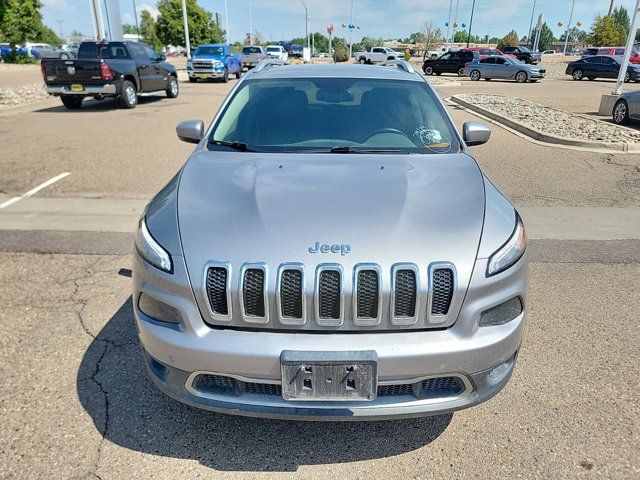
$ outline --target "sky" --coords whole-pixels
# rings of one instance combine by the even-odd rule
[[[423,23],[431,21],[446,33],[450,2],[453,6],[451,25],[455,20],[455,10],[458,5],[457,24],[469,24],[472,0],[354,0],[354,24],[361,28],[354,31],[354,42],[364,36],[402,39],[420,30]],[[253,28],[260,33],[265,41],[275,41],[305,36],[305,17],[302,2],[298,0],[228,0],[230,38],[232,42],[244,39],[250,24],[249,6],[252,5]],[[476,0],[472,33],[484,36],[490,31],[491,36],[501,37],[514,27],[521,38],[526,34],[530,23],[534,0]],[[90,0],[41,0],[44,6],[42,11],[45,23],[57,33],[67,35],[76,30],[86,34],[93,34]],[[342,23],[349,24],[351,0],[305,0],[309,10],[311,30],[326,33],[328,24],[334,24],[336,36],[348,37],[348,30],[341,27]],[[536,0],[534,24],[540,12],[557,37],[561,35],[569,20],[572,0]],[[582,28],[588,30],[596,14],[607,14],[610,0],[576,0],[572,24],[582,22]],[[212,12],[221,12],[224,26],[225,0],[198,0],[199,5]],[[123,23],[135,23],[134,17],[133,0],[120,0]],[[136,0],[137,12],[145,9],[157,15],[156,0]],[[615,0],[615,5],[623,5],[631,12],[636,0]],[[564,27],[558,27],[559,20],[563,22]]]

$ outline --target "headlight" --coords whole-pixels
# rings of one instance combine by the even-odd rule
[[[146,220],[144,217],[140,220],[138,229],[136,233],[135,241],[136,249],[143,259],[155,267],[168,273],[172,273],[172,264],[170,255],[152,236],[149,231],[146,224]]]
[[[526,247],[526,238],[524,225],[519,215],[516,212],[516,222],[514,230],[511,236],[504,245],[491,255],[488,263],[486,276],[491,276],[501,272],[507,269],[513,265],[521,258],[525,251]]]

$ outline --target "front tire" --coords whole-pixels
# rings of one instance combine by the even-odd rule
[[[614,124],[623,125],[629,122],[628,103],[623,99],[618,100],[614,106],[612,116]]]
[[[572,75],[573,80],[578,81],[582,80],[584,78],[584,74],[582,70],[580,69],[575,69]]]
[[[168,86],[167,87],[166,94],[168,98],[177,98],[179,94],[179,88],[178,83],[176,78],[172,76],[169,76]]]
[[[360,58],[359,61],[359,63],[363,65],[367,63],[366,59],[364,58]]]
[[[193,77],[189,77],[189,82],[191,83],[195,83],[199,80],[197,78]]]
[[[131,81],[125,80],[122,86],[122,92],[120,96],[120,102],[123,107],[128,109],[132,109],[137,106],[138,100],[137,93],[135,87]]]
[[[229,79],[229,75],[227,67],[226,69],[225,67],[223,76],[221,80],[222,83],[228,83]]]
[[[477,81],[481,78],[481,74],[479,70],[475,69],[476,70],[472,70],[470,74],[470,79],[473,81]]]
[[[82,106],[83,98],[82,96],[67,95],[63,95],[60,97],[64,106],[68,109],[78,109]]]
[[[632,80],[631,79],[629,72],[627,72],[624,77],[624,82],[626,83],[628,83]]]
[[[464,76],[464,66],[460,67],[458,67],[457,73],[460,77]]]
[[[426,66],[424,69],[424,73],[427,75],[432,75],[434,74],[434,70],[432,66]]]
[[[515,77],[516,82],[519,83],[526,83],[526,82],[528,78],[527,73],[524,71],[518,71]]]
[[[237,80],[239,80],[242,76],[242,71],[240,68],[235,74]]]

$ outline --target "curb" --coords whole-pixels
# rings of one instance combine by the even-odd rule
[[[562,145],[572,147],[584,148],[596,151],[611,151],[631,153],[635,153],[640,152],[640,145],[630,144],[626,142],[606,143],[582,140],[574,140],[555,136],[544,133],[508,118],[472,104],[453,95],[449,100],[477,113],[506,126],[535,140],[553,145]]]

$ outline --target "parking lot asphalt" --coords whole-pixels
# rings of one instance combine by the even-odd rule
[[[487,175],[519,206],[543,223],[533,228],[544,233],[533,240],[530,308],[525,338],[514,377],[502,393],[479,407],[440,417],[377,423],[302,423],[248,419],[209,413],[181,405],[156,391],[144,373],[131,312],[127,223],[135,211],[180,168],[192,147],[175,138],[175,123],[192,117],[210,121],[232,83],[181,84],[182,92],[177,100],[147,98],[133,112],[114,107],[111,101],[90,102],[77,112],[49,106],[0,118],[0,132],[8,141],[0,158],[0,205],[13,198],[20,199],[0,211],[0,411],[0,478],[413,478],[638,478],[640,471],[640,411],[634,380],[640,376],[640,338],[637,333],[640,279],[640,237],[635,224],[627,228],[615,216],[633,221],[640,208],[640,156],[583,152],[538,145],[493,125],[492,141],[473,150]],[[498,88],[519,96],[556,97],[555,90],[575,83],[551,78],[537,84],[501,86],[495,81],[439,89],[444,98],[459,88],[467,92]],[[91,204],[83,229],[71,230],[66,219]],[[24,193],[65,171],[71,174],[23,199]],[[602,86],[595,82],[583,82],[584,96],[595,98]],[[458,127],[473,116],[454,107],[449,108]],[[113,212],[109,220],[89,222],[89,216]],[[609,218],[617,233],[599,234]],[[562,224],[581,217],[580,226]],[[55,248],[28,248],[31,243]]]

